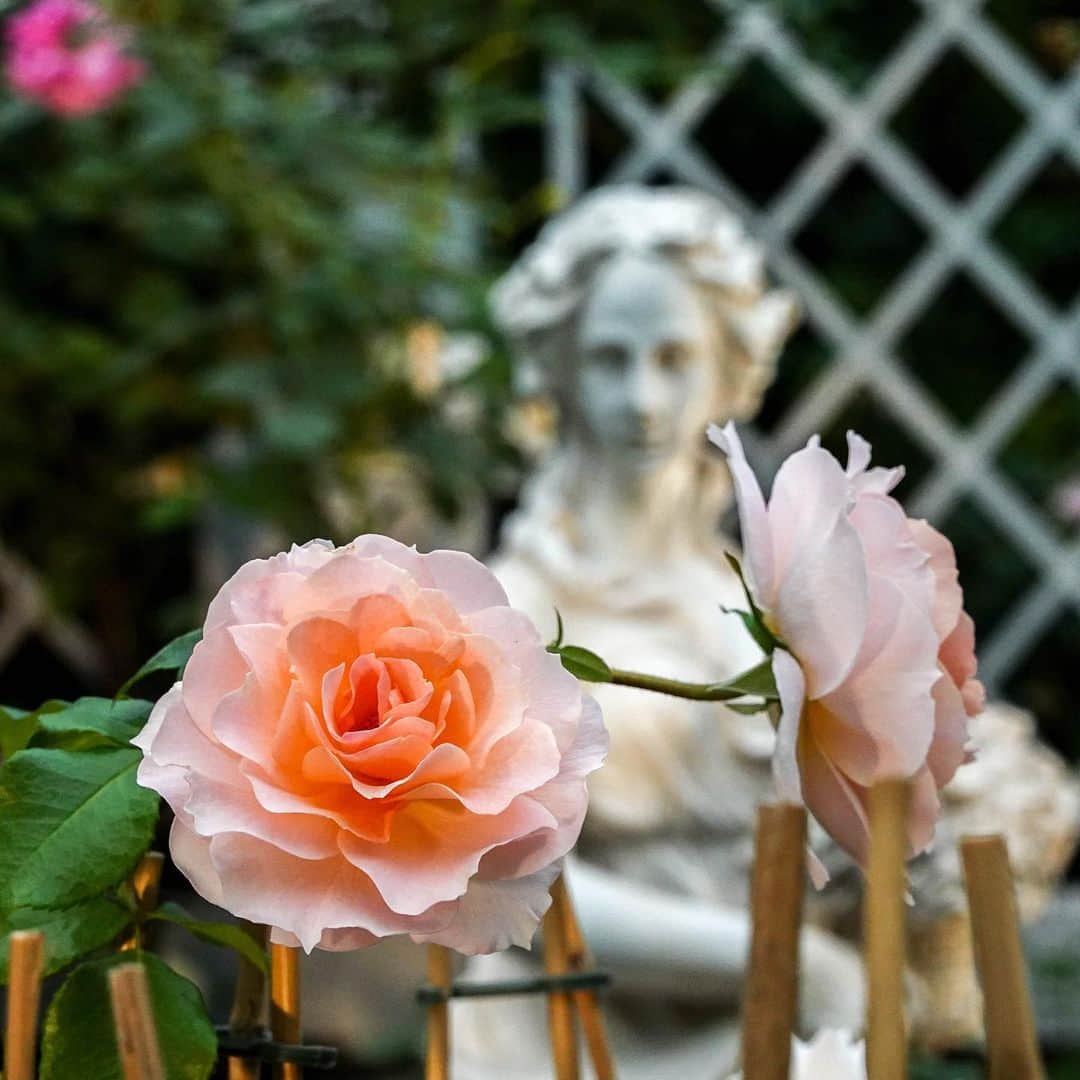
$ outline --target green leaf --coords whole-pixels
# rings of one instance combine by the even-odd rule
[[[123,952],[79,965],[68,977],[51,1002],[43,1026],[40,1080],[72,1080],[83,1077],[95,1080],[124,1080],[117,1051],[107,976],[109,969],[130,962],[141,962],[146,969],[159,1043],[168,1080],[207,1080],[214,1067],[217,1050],[216,1036],[198,987],[170,969],[163,961],[149,953]]]
[[[770,653],[774,650],[778,643],[776,639],[759,618],[750,612],[737,609],[723,609],[730,614],[737,615],[755,642],[763,651]]]
[[[38,723],[38,713],[20,709],[10,706],[0,706],[0,760],[4,760],[26,746]]]
[[[757,715],[768,710],[768,703],[763,701],[749,703],[739,702],[732,702],[726,703],[725,707],[742,715]]]
[[[232,949],[269,976],[269,965],[266,952],[241,926],[231,923],[195,920],[183,907],[175,903],[165,903],[150,915],[151,919],[161,920],[181,926],[200,939],[215,945]]]
[[[41,719],[48,714],[68,708],[70,703],[50,699],[31,712],[11,707],[0,707],[0,761],[7,759],[29,744],[40,725]]]
[[[757,604],[746,581],[742,567],[738,559],[730,552],[725,552],[725,558],[740,581],[750,612],[740,610],[723,608],[722,610],[738,616],[755,642],[765,653],[771,653],[777,646],[782,644],[767,626],[763,613]]]
[[[610,682],[612,678],[612,671],[609,665],[595,653],[581,646],[562,646],[558,653],[565,669],[580,680],[595,683],[601,683]]]
[[[8,944],[7,935],[16,930],[41,930],[45,936],[45,974],[52,974],[89,952],[106,944],[118,936],[130,922],[130,913],[118,902],[108,897],[100,896],[71,907],[57,910],[18,909],[0,920],[0,985],[7,982]]]
[[[745,597],[752,613],[759,614],[759,610],[749,588],[745,578],[743,569],[739,560],[733,553],[726,550],[724,554],[726,560],[736,575],[742,587]]]
[[[136,770],[142,754],[136,749],[125,747],[79,751],[33,748],[20,751],[0,768],[0,914],[22,908],[62,908],[95,896],[123,881],[150,843],[158,813],[158,795],[136,784]]]
[[[562,617],[558,607],[554,609],[556,620],[556,634],[554,640],[546,647],[548,652],[557,653],[561,651],[564,634],[564,629]]]
[[[147,661],[140,668],[132,677],[125,682],[117,693],[117,697],[124,697],[133,686],[152,673],[163,671],[173,671],[181,674],[202,634],[201,628],[186,633],[166,644]]]
[[[759,697],[769,701],[778,700],[778,694],[772,669],[771,659],[765,658],[760,663],[724,682],[716,685],[717,689],[731,690],[733,697]]]
[[[38,723],[38,728],[31,740],[31,746],[81,750],[102,746],[111,747],[126,746],[145,724],[152,708],[152,702],[136,699],[115,700],[107,698],[86,697],[70,705],[59,703],[60,708],[42,715]]]

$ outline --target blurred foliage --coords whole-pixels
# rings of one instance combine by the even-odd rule
[[[59,120],[0,91],[0,446],[0,539],[40,572],[58,609],[78,616],[105,645],[112,677],[197,619],[195,539],[211,504],[299,539],[384,527],[387,512],[415,502],[436,518],[484,514],[484,498],[512,498],[519,462],[502,437],[510,371],[497,350],[446,393],[418,384],[407,346],[418,319],[486,330],[483,295],[492,274],[523,247],[559,202],[545,179],[542,66],[555,55],[601,65],[660,103],[702,62],[738,0],[635,4],[604,0],[109,0],[115,16],[137,26],[137,47],[153,74],[110,112],[77,121]],[[956,275],[898,345],[899,356],[961,425],[970,424],[1032,346],[965,275]],[[927,237],[867,169],[854,165],[795,239],[795,246],[856,315],[870,313]],[[948,50],[890,122],[890,132],[958,199],[1018,132],[1019,116],[997,87],[957,50]],[[823,125],[764,62],[751,61],[693,133],[755,206],[766,206],[824,134]],[[1050,160],[994,226],[994,241],[1063,308],[1077,292],[1080,204],[1073,165]],[[858,92],[921,16],[910,0],[779,0],[776,4],[808,54]],[[1050,394],[1003,452],[1002,467],[1049,520],[1052,487],[1080,467],[1073,435],[1080,395]],[[1004,618],[1031,570],[965,503],[954,513],[961,563],[986,630]],[[988,0],[988,17],[1048,78],[1059,79],[1080,52],[1075,13],[1058,0]],[[933,464],[869,393],[854,398],[825,439],[837,443],[847,425],[873,432],[882,460],[907,460],[912,488]],[[761,420],[772,428],[830,362],[829,348],[804,326],[785,353]],[[603,110],[587,105],[588,182],[599,182],[630,142]],[[39,701],[50,660],[35,642],[0,675],[7,701]],[[1053,629],[1040,655],[1068,654],[1076,629]],[[1077,754],[1057,695],[1050,725]],[[1053,697],[1040,674],[1021,697]],[[0,18],[21,5],[0,0]]]
[[[146,614],[190,589],[190,529],[206,497],[222,498],[300,539],[331,531],[316,497],[314,469],[391,445],[408,454],[438,510],[454,512],[457,485],[481,477],[498,456],[489,406],[505,384],[505,372],[491,364],[476,378],[482,406],[469,431],[451,428],[434,403],[415,392],[395,340],[419,317],[466,318],[476,308],[480,279],[453,236],[461,185],[455,174],[455,145],[435,95],[399,113],[396,100],[424,60],[417,37],[392,42],[361,3],[162,3],[114,4],[117,16],[138,23],[137,47],[153,74],[115,109],[77,122],[58,119],[9,96],[0,103],[0,316],[5,331],[0,373],[3,538],[45,576],[57,606],[84,618],[105,638],[116,671],[145,651]],[[206,451],[209,435],[221,429],[244,432],[244,454],[226,467]],[[189,625],[195,612],[179,610],[173,617]]]

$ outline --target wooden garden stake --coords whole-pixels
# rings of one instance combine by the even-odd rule
[[[274,1040],[287,1044],[298,1044],[301,1037],[300,1008],[299,957],[297,948],[272,943],[270,947],[271,965],[271,1007],[270,1011],[271,1031]],[[302,1066],[292,1063],[274,1064],[274,1080],[302,1080],[303,1073]]]
[[[579,1070],[577,1037],[572,996],[569,991],[549,991],[547,998],[549,1028],[555,1065],[556,1080],[579,1080]],[[566,924],[562,906],[554,900],[555,890],[553,886],[553,901],[544,918],[543,929],[544,970],[550,975],[567,975],[570,971]]]
[[[864,907],[864,945],[867,976],[867,1071],[869,1080],[905,1080],[908,1075],[903,983],[905,966],[905,865],[908,847],[907,823],[911,794],[910,781],[897,779],[879,782],[869,790],[870,844]]]
[[[44,956],[44,935],[39,931],[14,931],[9,938],[9,973],[7,1010],[4,1049],[4,1077],[8,1080],[33,1080],[35,1069],[37,1024]]]
[[[259,1028],[262,1020],[266,987],[266,980],[262,971],[243,957],[238,955],[237,978],[229,1024],[231,1033],[242,1035],[251,1034]],[[232,1054],[228,1059],[228,1080],[259,1080],[261,1066],[257,1059]],[[265,929],[244,921],[242,928],[256,943],[260,948],[265,948],[266,940]]]
[[[990,1080],[1040,1080],[1044,1075],[1038,1047],[1036,1031],[1020,937],[1013,881],[1004,839],[998,835],[964,837],[961,847],[970,912],[976,965],[984,1000]]]
[[[788,1080],[792,1034],[796,1018],[798,981],[798,951],[805,881],[806,810],[802,807],[789,804],[764,805],[758,809],[751,889],[752,930],[743,1019],[743,1075],[746,1080]]]
[[[428,1005],[427,1022],[425,1080],[448,1080],[450,1071],[449,1060],[449,1001],[435,1001]],[[427,977],[430,985],[448,992],[452,985],[452,956],[449,949],[438,945],[429,945],[427,949]]]
[[[125,1080],[165,1080],[145,968],[138,962],[121,964],[108,972],[109,986],[119,1054]]]
[[[160,884],[165,858],[161,852],[150,851],[143,856],[132,875],[131,884],[140,911],[146,913],[154,911],[158,905],[160,890]],[[131,951],[141,946],[140,934],[134,934],[122,944],[121,949]]]
[[[573,992],[572,1000],[581,1023],[590,1057],[597,1080],[615,1080],[615,1070],[605,1025],[597,994],[592,990],[578,990]],[[591,960],[564,877],[560,875],[552,889],[553,904],[559,907],[564,929],[568,966],[571,971],[584,971],[591,967]]]

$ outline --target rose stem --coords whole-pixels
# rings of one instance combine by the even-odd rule
[[[763,805],[758,809],[751,888],[751,943],[743,1015],[743,1075],[746,1080],[788,1080],[792,1033],[796,1018],[798,979],[798,952],[805,884],[806,811],[803,807],[790,804]]]
[[[229,1023],[231,1033],[248,1036],[258,1029],[262,1018],[265,996],[266,980],[262,971],[243,957],[238,955],[237,977]],[[255,1058],[233,1055],[228,1057],[228,1080],[258,1080],[260,1073],[260,1062]],[[241,927],[261,949],[265,949],[266,942],[264,929],[246,921],[241,923]]]
[[[299,961],[298,950],[287,946],[271,943],[270,949],[271,959],[271,1031],[274,1041],[286,1044],[298,1044],[301,1039]],[[275,1080],[302,1080],[302,1067],[294,1063],[274,1064],[273,1073]]]
[[[427,1022],[425,1080],[449,1080],[449,1000],[432,1002],[428,1007]],[[431,985],[448,992],[452,984],[452,957],[449,949],[438,945],[429,945],[427,951],[427,977]]]
[[[133,933],[122,945],[121,949],[125,951],[138,949],[144,946],[146,931],[142,925],[144,915],[154,911],[158,906],[160,890],[160,883],[165,859],[163,853],[151,851],[143,855],[132,876],[131,884],[139,911]]]
[[[616,1073],[598,997],[594,990],[573,991],[572,999],[581,1023],[597,1080],[615,1080]],[[564,877],[560,876],[552,888],[553,904],[558,906],[565,931],[568,966],[572,971],[585,971],[591,966],[591,960]]]
[[[14,931],[9,938],[9,975],[3,1076],[10,1080],[33,1080],[35,1061],[37,1024],[44,956],[44,935],[39,931]]]
[[[1020,938],[1013,880],[1004,839],[999,835],[965,837],[961,843],[966,888],[969,901],[976,964],[985,1004],[990,1080],[1036,1080],[1044,1075],[1039,1053],[1035,1026]]]
[[[110,970],[108,974],[110,995],[122,1070],[125,1080],[165,1080],[145,969],[141,963],[125,963]]]
[[[554,1058],[556,1080],[578,1080],[579,1073],[577,1035],[571,994],[565,991],[554,991],[548,993],[548,1020]],[[564,975],[570,972],[566,924],[561,906],[555,900],[553,887],[553,901],[544,918],[543,927],[544,970],[550,975]]]
[[[610,682],[614,684],[649,690],[670,696],[699,701],[728,701],[744,696],[753,696],[734,692],[723,684],[705,683],[694,683],[647,674],[612,668]]]
[[[912,787],[907,779],[881,781],[871,788],[869,800],[870,834],[869,854],[864,906],[864,945],[867,976],[867,1073],[870,1080],[904,1080],[907,1076],[907,1053],[903,1001],[903,984],[905,965],[905,863],[907,851],[907,820]]]

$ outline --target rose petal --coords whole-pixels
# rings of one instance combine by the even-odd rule
[[[428,934],[442,929],[454,915],[454,904],[442,905],[410,917],[399,915],[388,908],[369,878],[341,856],[319,861],[300,860],[273,845],[246,835],[227,833],[213,837],[210,842],[211,861],[222,884],[222,905],[238,916],[254,922],[277,926],[294,935],[307,952],[318,945],[326,929],[358,929],[379,937],[405,933]]]
[[[805,679],[798,663],[786,650],[778,649],[773,653],[772,668],[780,700],[781,713],[772,761],[772,769],[775,788],[780,799],[795,803],[803,802],[797,752],[805,694]]]
[[[758,602],[764,606],[771,607],[774,590],[774,560],[771,535],[764,498],[757,480],[749,466],[734,423],[730,420],[722,429],[714,424],[708,428],[708,439],[727,455],[728,464],[737,493],[738,509],[745,556],[744,573]]]
[[[461,898],[478,869],[483,855],[494,848],[545,828],[554,830],[558,824],[546,807],[526,796],[519,797],[499,815],[476,815],[451,802],[415,803],[395,817],[389,842],[383,846],[343,833],[339,839],[342,854],[371,878],[389,908],[399,914],[416,915],[441,902]]]
[[[869,823],[864,803],[865,791],[846,778],[829,760],[812,738],[808,737],[800,741],[800,763],[804,800],[809,810],[836,842],[853,857],[858,864],[865,867],[868,855]]]
[[[561,861],[549,865],[531,875],[507,881],[472,880],[451,921],[445,928],[422,939],[454,949],[466,955],[499,951],[515,946],[526,949],[530,948],[540,920],[551,904],[550,888],[563,867]]]

